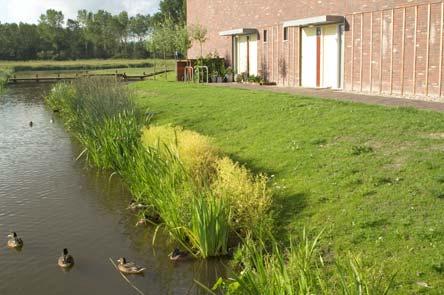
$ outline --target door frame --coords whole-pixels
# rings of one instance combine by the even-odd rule
[[[303,88],[302,81],[302,49],[303,51],[302,32],[303,28],[310,27],[316,27],[316,46],[317,50],[316,55],[316,87],[320,87],[321,83],[321,54],[322,42],[321,38],[323,32],[322,27],[329,24],[315,25],[306,26],[302,26],[298,27],[299,35],[298,53],[299,53],[298,63],[299,73],[299,81],[298,86]],[[344,21],[343,23],[337,23],[338,41],[338,82],[337,89],[344,89],[344,73],[345,67],[344,63],[345,57],[345,27],[346,25]]]

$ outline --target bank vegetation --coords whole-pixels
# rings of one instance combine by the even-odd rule
[[[110,79],[77,79],[71,84],[56,84],[47,98],[47,103],[52,110],[60,113],[68,129],[84,148],[79,157],[84,157],[87,163],[124,180],[136,201],[146,208],[137,213],[155,226],[157,231],[166,230],[173,241],[197,259],[233,255],[231,279],[220,279],[209,293],[221,291],[228,294],[387,294],[392,286],[394,276],[386,276],[382,269],[366,265],[357,257],[350,254],[333,261],[325,261],[317,243],[323,235],[309,236],[300,228],[299,234],[277,243],[274,236],[273,192],[267,174],[254,173],[245,166],[229,158],[214,143],[212,139],[195,132],[171,125],[153,125],[151,112],[135,106],[133,94],[127,87]]]

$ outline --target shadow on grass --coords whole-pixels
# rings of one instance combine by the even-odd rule
[[[272,208],[275,222],[275,233],[274,231],[276,237],[286,237],[288,234],[288,226],[295,220],[295,216],[299,215],[306,207],[307,203],[307,193],[298,193],[290,195],[285,195],[284,193],[280,193],[273,196],[273,204]]]

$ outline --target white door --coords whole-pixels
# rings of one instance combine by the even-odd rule
[[[248,56],[247,49],[247,36],[237,36],[237,43],[236,41],[237,47],[237,73],[240,74],[246,72],[248,67],[247,60]]]
[[[308,27],[306,28],[302,28],[301,65],[301,85],[304,87],[316,87],[317,77],[317,46],[316,27]]]
[[[340,40],[338,32],[338,25],[328,25],[322,27],[322,32],[321,67],[321,87],[330,87],[335,89],[340,88],[340,81],[339,77],[340,73]]]
[[[252,75],[257,76],[258,74],[258,68],[257,41],[257,35],[250,35],[249,38],[249,74]]]

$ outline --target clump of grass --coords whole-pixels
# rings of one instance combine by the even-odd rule
[[[125,162],[139,143],[140,139],[140,130],[144,123],[144,119],[140,112],[135,107],[131,99],[131,93],[114,79],[110,78],[77,79],[71,84],[62,83],[55,86],[47,98],[48,105],[55,111],[59,111],[65,119],[66,125],[73,133],[85,148],[84,153],[90,164],[103,169],[112,169],[119,173],[124,169]]]
[[[0,68],[0,94],[5,89],[7,82],[11,74],[11,70],[7,68]]]
[[[372,153],[374,151],[372,147],[364,145],[356,145],[352,147],[352,155],[356,155],[356,156],[364,154]]]
[[[187,231],[193,246],[197,249],[200,256],[204,258],[216,256],[226,255],[228,250],[228,244],[230,225],[229,227],[230,213],[230,209],[227,205],[225,200],[211,195],[207,196],[203,195],[195,198],[194,197],[191,215],[191,227]]]
[[[291,238],[289,248],[283,248],[271,235],[269,244],[261,240],[246,239],[240,251],[240,263],[242,270],[227,281],[219,280],[213,289],[221,288],[225,294],[274,294],[354,294],[359,295],[388,294],[393,287],[394,276],[386,277],[382,271],[364,267],[359,258],[352,256],[344,263],[339,261],[334,269],[324,263],[318,247],[320,234],[313,239],[309,239],[304,230],[300,239]]]

